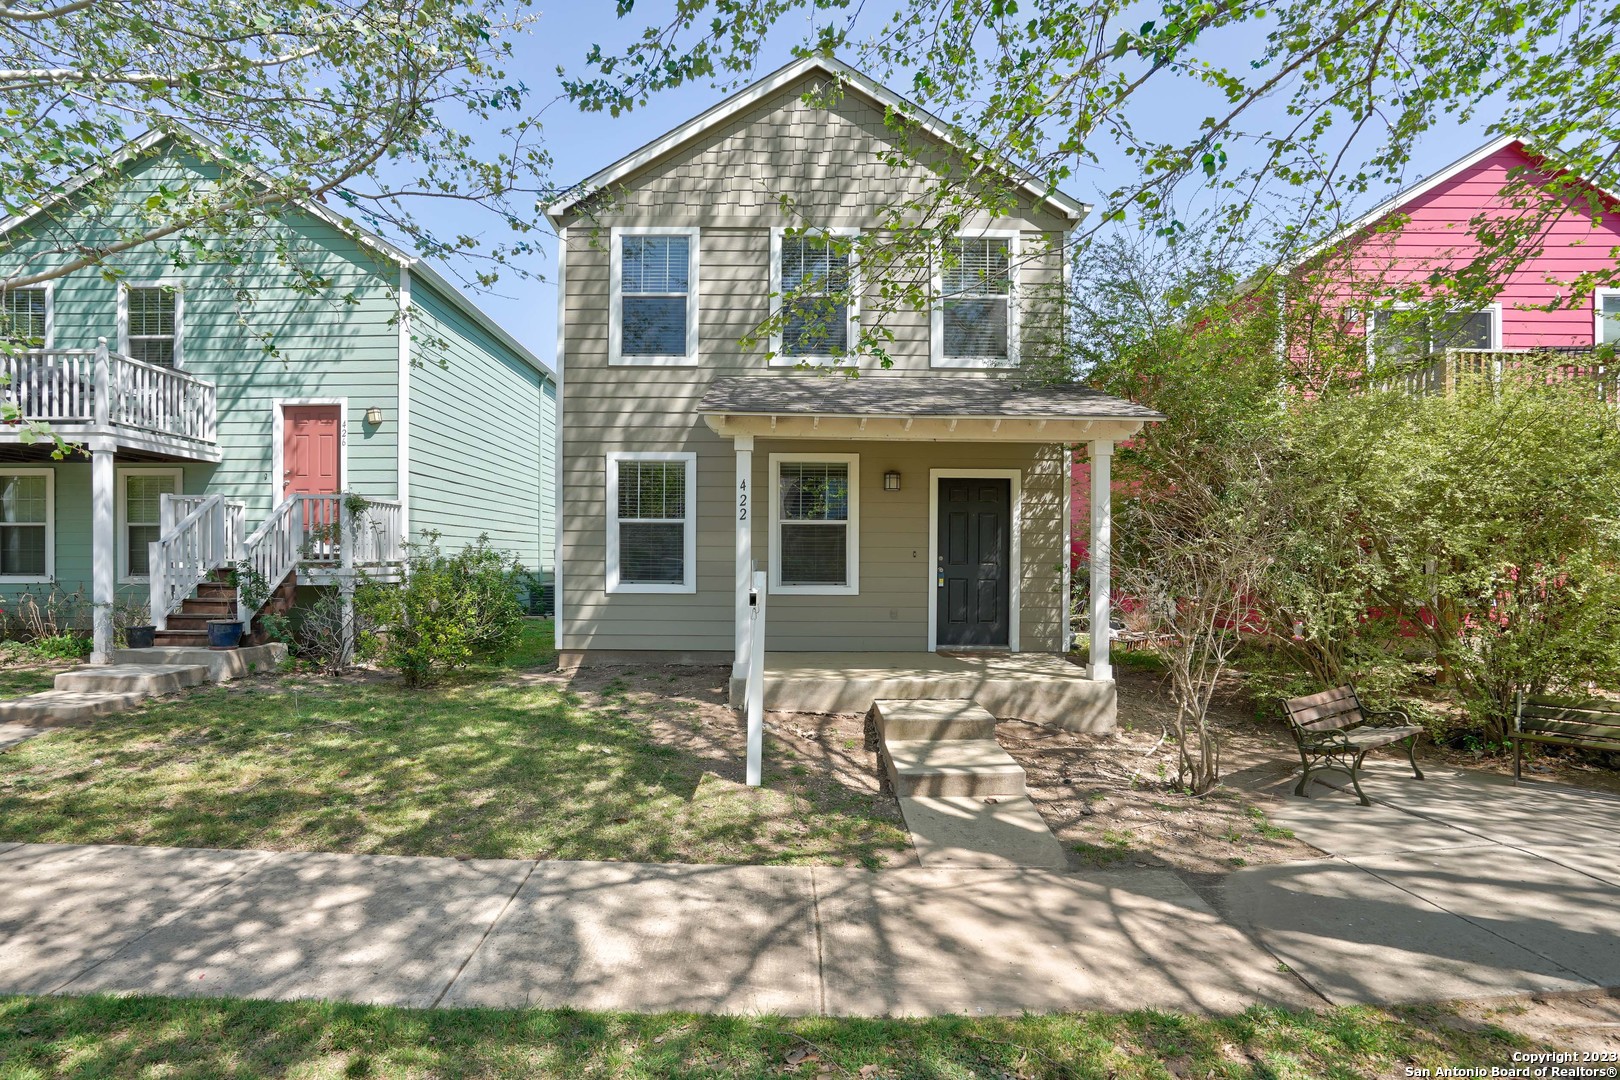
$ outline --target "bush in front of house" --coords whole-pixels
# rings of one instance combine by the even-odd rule
[[[375,657],[383,667],[400,672],[409,687],[428,685],[447,672],[481,660],[497,660],[507,656],[519,640],[524,613],[519,597],[522,568],[511,553],[491,547],[487,535],[451,554],[439,549],[437,535],[429,534],[424,543],[412,546],[406,562],[406,578],[402,584],[365,584],[355,598],[368,623],[375,628]]]

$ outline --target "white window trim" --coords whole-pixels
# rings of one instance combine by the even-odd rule
[[[1593,296],[1594,314],[1592,343],[1595,348],[1603,343],[1602,333],[1603,327],[1603,301],[1607,298],[1615,298],[1620,299],[1620,289],[1614,288],[1601,288],[1595,290]]]
[[[942,277],[943,269],[938,258],[933,261],[931,285],[930,340],[930,367],[946,369],[1005,369],[1019,364],[1021,330],[1020,307],[1020,286],[1021,232],[1017,230],[984,230],[976,232],[959,234],[951,239],[1007,239],[1009,284],[1008,305],[1008,353],[1007,357],[947,357],[944,353],[944,301]]]
[[[178,278],[164,278],[156,280],[119,282],[117,300],[117,352],[130,357],[129,338],[129,312],[128,295],[130,289],[166,288],[172,290],[175,300],[173,347],[174,361],[173,367],[177,370],[184,370],[183,338],[184,334],[184,293]]]
[[[860,537],[859,509],[860,501],[859,453],[824,453],[792,452],[768,454],[770,513],[770,530],[768,542],[769,590],[771,594],[796,595],[859,595]],[[850,500],[847,522],[846,567],[846,583],[841,585],[801,585],[783,584],[781,579],[780,536],[782,521],[780,510],[780,464],[792,462],[834,462],[848,464]]]
[[[130,572],[127,524],[127,481],[131,476],[150,475],[161,475],[172,476],[175,481],[176,494],[184,494],[184,470],[180,467],[121,467],[116,470],[116,521],[117,570],[119,582],[125,584],[146,583],[150,575],[136,575]]]
[[[45,575],[14,575],[0,574],[0,584],[46,584],[55,582],[55,470],[48,468],[27,468],[5,467],[0,469],[0,476],[44,476],[46,481],[45,558]]]
[[[770,337],[771,367],[793,368],[803,365],[818,367],[856,362],[855,346],[859,321],[860,272],[858,251],[851,246],[848,271],[849,293],[846,315],[846,345],[851,349],[839,357],[828,354],[795,356],[782,356],[783,340],[780,325],[774,328]],[[770,251],[770,313],[773,320],[781,312],[783,299],[782,256],[787,227],[779,226],[771,228]],[[803,231],[834,237],[859,237],[860,229],[853,227],[830,227]]]
[[[609,452],[606,456],[606,592],[610,594],[696,594],[697,516],[697,455],[691,452]],[[618,503],[618,463],[625,461],[682,462],[685,467],[685,511],[683,537],[683,581],[679,583],[628,583],[620,581],[620,557]]]
[[[1503,307],[1499,301],[1476,308],[1470,307],[1447,308],[1448,314],[1463,314],[1488,311],[1492,316],[1491,329],[1492,340],[1486,351],[1500,351],[1503,347]],[[1401,302],[1370,310],[1365,315],[1364,341],[1369,367],[1376,366],[1375,316],[1379,311],[1410,311],[1420,306],[1411,303]],[[1433,355],[1431,340],[1428,355]]]
[[[1005,478],[1010,480],[1011,494],[1011,510],[1008,651],[1020,652],[1022,471],[1018,469],[985,469],[937,468],[929,472],[929,553],[927,566],[928,610],[928,652],[938,650],[938,590],[936,578],[939,555],[939,482],[941,478]],[[1066,598],[1062,602],[1066,623],[1068,602]],[[1065,562],[1070,556],[1067,548],[1064,553]]]
[[[43,291],[45,299],[44,310],[44,328],[42,349],[48,350],[54,348],[54,281],[49,281],[33,286],[27,286],[11,290],[14,293],[36,291]]]
[[[693,366],[698,363],[700,302],[700,229],[696,227],[615,227],[610,230],[610,256],[609,365],[614,366]],[[623,356],[622,238],[626,236],[666,235],[686,236],[690,238],[686,329],[687,333],[686,350],[683,355],[653,356]]]
[[[280,398],[272,400],[272,471],[270,475],[270,506],[278,506],[285,498],[284,462],[283,458],[285,426],[283,409],[288,406],[335,406],[339,408],[340,418],[339,466],[338,487],[340,493],[346,490],[349,476],[349,423],[348,400],[345,396],[324,398]]]

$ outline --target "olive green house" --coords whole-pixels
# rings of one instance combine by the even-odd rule
[[[406,543],[433,532],[454,547],[483,535],[544,576],[552,570],[557,386],[555,373],[427,264],[317,203],[281,212],[230,258],[209,258],[210,239],[180,234],[125,250],[110,262],[0,293],[9,349],[0,359],[5,395],[28,421],[43,421],[73,447],[60,461],[22,425],[0,427],[0,599],[12,605],[24,593],[82,593],[94,613],[96,659],[110,652],[115,602],[157,624],[160,644],[194,644],[204,628],[179,610],[196,586],[226,564],[250,561],[271,584],[323,585],[345,562],[381,575],[397,573]],[[99,171],[68,184],[56,200],[0,222],[0,274],[13,281],[67,264],[78,241],[127,235],[148,192],[208,183],[213,173],[199,136],[151,135],[126,146]]]
[[[979,167],[943,124],[840,61],[812,56],[784,67],[583,182],[546,208],[562,252],[557,356],[563,380],[557,642],[564,665],[634,660],[731,664],[733,696],[747,692],[758,653],[766,708],[862,711],[877,697],[971,698],[996,714],[1095,729],[1113,725],[1115,695],[1105,636],[1084,665],[1069,662],[1069,473],[1076,448],[1089,455],[1102,497],[1092,502],[1091,597],[1108,623],[1109,454],[1157,414],[1083,388],[1049,386],[1031,376],[1033,355],[1062,328],[1065,241],[1088,207],[1030,176],[1009,176],[1013,199],[995,213],[975,212],[938,242],[952,253],[935,264],[925,302],[884,312],[891,366],[846,352],[884,283],[841,238],[891,230],[896,205],[922,205],[938,176],[918,158]],[[825,293],[818,320],[771,320],[788,294],[813,297]],[[859,368],[859,379],[821,371],[833,363]]]

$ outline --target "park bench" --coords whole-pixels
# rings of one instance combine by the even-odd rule
[[[1384,746],[1401,744],[1406,751],[1416,779],[1424,778],[1415,761],[1415,744],[1422,731],[1402,709],[1375,711],[1364,709],[1352,685],[1344,685],[1326,691],[1284,700],[1283,707],[1298,747],[1304,772],[1295,790],[1295,795],[1304,796],[1313,772],[1334,768],[1348,773],[1361,805],[1371,805],[1359,785],[1358,775],[1363,759],[1369,751]]]
[[[1522,744],[1527,741],[1547,743],[1584,749],[1620,752],[1620,701],[1600,699],[1576,700],[1527,696],[1521,691],[1517,696],[1513,729],[1508,735],[1514,745],[1514,780],[1516,784],[1521,780]]]

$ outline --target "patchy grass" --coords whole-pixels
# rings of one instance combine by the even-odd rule
[[[69,669],[67,664],[40,665],[25,664],[0,666],[0,699],[16,698],[52,689],[57,672]]]
[[[774,1077],[778,1076],[1099,1078],[1209,1077],[1332,1080],[1405,1074],[1406,1066],[1507,1066],[1512,1051],[1544,1046],[1489,1023],[1466,1021],[1449,1007],[1408,1010],[1337,1008],[1320,1012],[1253,1009],[1237,1017],[1209,1018],[1151,1012],[902,1020],[608,1014],[555,1010],[413,1010],[313,1002],[288,1003],[140,997],[0,997],[0,1075],[11,1077],[239,1076],[344,1077]]]
[[[838,784],[808,784],[791,774],[797,760],[769,741],[764,788],[750,789],[716,774],[734,755],[703,754],[669,735],[684,723],[698,726],[696,700],[629,692],[619,679],[595,692],[578,692],[561,675],[519,671],[507,666],[460,673],[439,688],[412,691],[385,677],[248,679],[30,740],[0,758],[0,840],[485,857],[744,863],[882,864],[909,843],[888,800]],[[507,665],[550,666],[550,624],[530,623],[523,652]],[[736,728],[729,711],[708,727]]]

